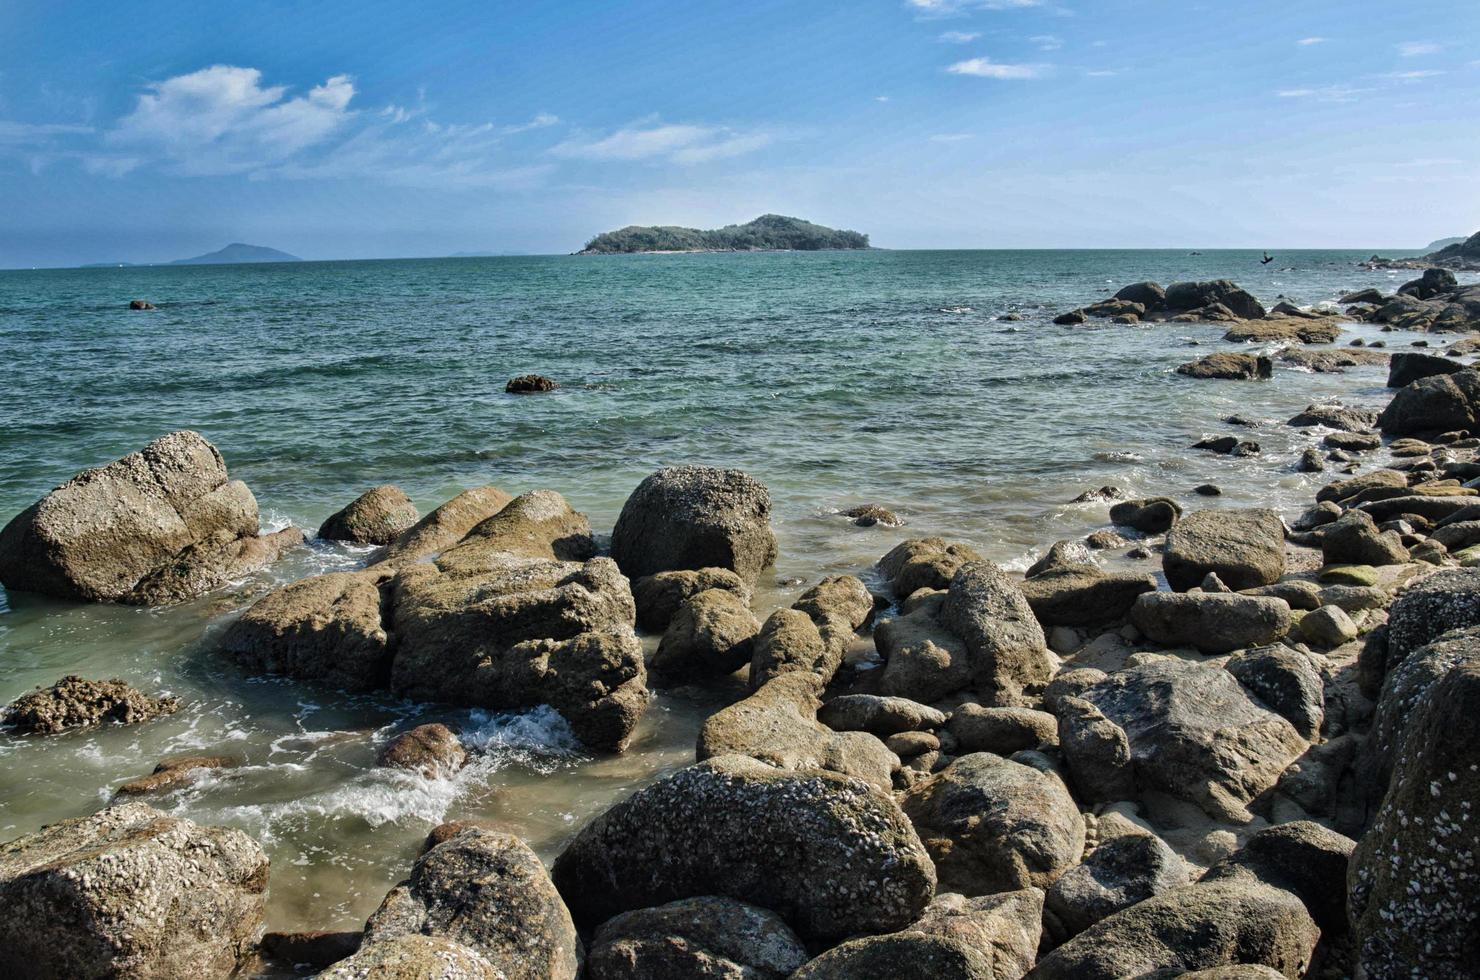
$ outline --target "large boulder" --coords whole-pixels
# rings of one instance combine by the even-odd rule
[[[11,520],[0,533],[0,583],[12,590],[35,592],[66,599],[156,604],[192,598],[263,567],[300,538],[296,532],[259,542],[258,503],[243,482],[230,480],[220,452],[197,432],[179,431],[159,438],[140,450],[106,465],[81,472]]]
[[[1374,822],[1361,839],[1351,859],[1349,878],[1349,909],[1360,971],[1367,977],[1419,976],[1436,980],[1454,980],[1473,976],[1480,939],[1480,873],[1475,860],[1475,834],[1470,822],[1473,801],[1480,799],[1480,665],[1461,663],[1431,685],[1408,720],[1405,736],[1393,769],[1392,782]]]
[[[1266,311],[1256,298],[1229,280],[1216,280],[1205,282],[1181,282],[1173,284],[1166,289],[1165,303],[1168,309],[1178,312],[1196,310],[1217,304],[1225,306],[1233,315],[1242,319],[1257,319],[1266,316]]]
[[[751,661],[754,640],[761,627],[746,602],[730,591],[723,589],[710,589],[687,599],[672,618],[648,666],[652,673],[670,681],[701,680],[733,673]]]
[[[1026,980],[1123,980],[1134,977],[1170,976],[1223,965],[1250,964],[1269,966],[1290,979],[1305,976],[1321,933],[1302,903],[1293,893],[1260,882],[1243,879],[1195,884],[1158,894],[1102,919],[1039,961]]]
[[[1480,568],[1441,571],[1409,587],[1389,609],[1385,665],[1390,672],[1414,651],[1432,642],[1451,630],[1480,625]]]
[[[1185,591],[1199,584],[1211,572],[1235,591],[1272,584],[1283,575],[1286,567],[1284,524],[1278,513],[1269,508],[1201,510],[1188,515],[1168,531],[1163,566],[1168,582],[1174,590]]]
[[[842,663],[848,646],[858,629],[873,614],[873,599],[861,580],[851,575],[827,577],[803,594],[790,609],[779,610],[767,619],[755,641],[750,673],[751,688],[757,689],[775,677],[794,671],[814,673],[825,681],[830,681]]]
[[[1377,421],[1378,427],[1388,436],[1404,436],[1480,429],[1480,373],[1472,368],[1457,373],[1431,376],[1417,380],[1398,390]]]
[[[20,732],[38,734],[52,734],[104,724],[137,724],[179,710],[180,699],[172,696],[152,697],[144,694],[122,680],[94,681],[70,674],[49,688],[38,689],[21,696],[0,711],[0,722]]]
[[[364,946],[348,958],[338,961],[317,975],[317,980],[480,980],[506,980],[506,975],[478,952],[462,944],[447,939],[408,933],[397,938]]]
[[[625,911],[703,895],[726,896],[778,912],[805,940],[836,940],[855,933],[873,933],[902,928],[918,917],[935,893],[935,868],[914,829],[890,796],[859,780],[827,772],[800,773],[780,770],[744,756],[726,756],[698,763],[651,784],[606,811],[581,830],[556,859],[552,875],[579,925],[591,927]]]
[[[418,522],[420,516],[413,502],[399,487],[387,484],[371,488],[348,505],[325,520],[319,529],[318,536],[322,539],[364,544],[388,545]]]
[[[411,563],[436,554],[460,541],[475,527],[497,514],[514,499],[508,494],[493,485],[485,485],[462,492],[437,508],[397,536],[376,558],[376,562],[394,566]]]
[[[636,607],[637,626],[644,631],[661,634],[665,630],[682,605],[689,599],[705,591],[720,590],[729,591],[748,606],[752,597],[749,585],[730,569],[709,568],[697,570],[682,570],[662,572],[635,580],[631,586]]]
[[[1409,553],[1397,531],[1380,531],[1372,517],[1365,511],[1355,509],[1346,512],[1340,518],[1324,527],[1320,533],[1320,544],[1324,562],[1328,564],[1349,564],[1378,566],[1400,564],[1408,561]]]
[[[1273,363],[1269,356],[1234,352],[1219,352],[1182,364],[1177,369],[1178,374],[1197,379],[1246,380],[1266,380],[1272,377]]]
[[[1420,300],[1427,300],[1440,295],[1452,292],[1458,289],[1457,279],[1451,271],[1443,268],[1431,268],[1424,271],[1421,277],[1401,285],[1397,291],[1399,296],[1412,296]]]
[[[364,947],[410,935],[422,935],[451,940],[475,950],[511,980],[573,980],[578,970],[579,943],[571,917],[537,855],[516,836],[488,830],[466,829],[428,851],[415,862],[409,878],[390,891],[365,926]]]
[[[1113,622],[1125,616],[1139,595],[1157,589],[1153,576],[1130,573],[1110,574],[1093,565],[1077,564],[1052,569],[1024,581],[1019,587],[1038,621],[1044,627],[1065,626],[1090,626]]]
[[[19,978],[152,977],[228,977],[237,969],[238,960],[261,932],[268,879],[268,859],[256,842],[239,830],[204,826],[168,815],[139,802],[127,802],[89,816],[62,821],[0,846],[0,975]]]
[[[585,976],[590,980],[688,980],[695,977],[730,977],[739,980],[785,980],[809,958],[806,948],[783,920],[773,912],[727,898],[699,897],[624,913],[604,922],[593,936],[585,962]]]
[[[1339,936],[1347,931],[1346,886],[1349,861],[1355,847],[1355,841],[1312,821],[1297,820],[1266,828],[1253,835],[1237,852],[1215,864],[1200,879],[1205,882],[1235,879],[1256,880],[1291,892],[1301,899],[1324,935]]]
[[[922,588],[940,590],[948,588],[957,571],[968,563],[980,561],[981,557],[975,550],[964,544],[950,543],[938,537],[905,540],[878,561],[879,572],[897,598],[903,599]]]
[[[1188,884],[1189,871],[1182,859],[1160,838],[1148,833],[1132,833],[1113,838],[1097,846],[1083,862],[1067,871],[1046,892],[1046,908],[1066,939],[1081,932],[1108,916],[1148,898]]]
[[[1018,585],[997,565],[984,561],[967,564],[957,571],[939,611],[939,623],[959,637],[970,658],[973,687],[999,705],[1011,705],[1020,701],[1025,693],[1042,689],[1058,667],[1055,658],[1049,653],[1042,628]]]
[[[886,661],[878,682],[881,693],[924,703],[935,701],[973,685],[972,658],[963,641],[939,622],[939,612],[945,600],[945,593],[935,593],[924,599],[903,615],[880,621],[874,629],[875,648]]]
[[[1164,659],[1118,671],[1083,691],[1080,696],[1126,734],[1137,785],[1197,804],[1214,818],[1246,824],[1251,818],[1247,805],[1275,784],[1288,765],[1309,746],[1288,721],[1255,702],[1231,674],[1216,666]],[[1072,744],[1062,743],[1072,770],[1078,770]]]
[[[1436,355],[1417,352],[1397,352],[1390,357],[1387,388],[1401,388],[1419,379],[1439,375],[1452,374],[1465,369],[1465,365],[1455,359]]]
[[[891,774],[899,762],[877,737],[861,732],[835,732],[817,721],[823,682],[817,675],[807,672],[792,672],[776,676],[749,697],[716,712],[705,721],[697,741],[696,756],[699,761],[725,755],[745,755],[779,768],[801,771],[825,770],[857,777],[888,793],[892,788]]]
[[[635,578],[671,570],[727,567],[748,582],[754,582],[762,571],[774,562],[778,549],[770,525],[771,499],[766,487],[743,472],[696,466],[663,468],[642,481],[625,504],[613,530],[611,554],[626,575]]]
[[[1192,646],[1205,653],[1225,653],[1245,647],[1266,644],[1279,640],[1288,632],[1291,623],[1290,606],[1280,598],[1226,593],[1189,593],[1149,592],[1138,597],[1130,612],[1130,620],[1149,640],[1169,646]]]
[[[1085,843],[1085,826],[1073,799],[1059,777],[982,751],[961,757],[945,769],[910,789],[901,804],[933,857],[942,887],[970,896],[1031,887],[1046,888],[1081,858]]]
[[[1317,741],[1325,715],[1325,692],[1324,679],[1309,657],[1283,645],[1273,645],[1251,650],[1230,659],[1225,667],[1258,701],[1289,721],[1300,735],[1310,741]]]
[[[1158,284],[1149,280],[1125,286],[1114,295],[1114,299],[1141,304],[1147,312],[1154,312],[1164,309],[1166,304],[1166,291]]]

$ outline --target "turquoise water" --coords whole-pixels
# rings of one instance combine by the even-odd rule
[[[425,510],[467,487],[492,482],[513,493],[547,486],[564,494],[606,532],[635,483],[661,464],[700,462],[743,467],[772,487],[782,558],[756,603],[762,616],[825,572],[862,570],[902,537],[941,532],[1020,569],[1050,542],[1105,525],[1105,505],[1068,505],[1081,490],[1106,483],[1189,500],[1192,486],[1215,481],[1227,491],[1217,505],[1272,503],[1294,516],[1320,479],[1291,472],[1290,461],[1318,435],[1269,423],[1253,435],[1266,449],[1259,459],[1231,460],[1185,450],[1233,411],[1275,423],[1321,397],[1380,405],[1385,372],[1372,367],[1329,376],[1281,369],[1272,383],[1193,382],[1171,373],[1178,363],[1226,346],[1214,325],[1053,327],[1051,317],[1138,280],[1233,278],[1271,305],[1281,295],[1308,306],[1367,285],[1392,290],[1406,275],[1358,269],[1365,252],[1283,252],[1267,267],[1256,252],[914,252],[461,259],[0,273],[0,334],[10,369],[0,392],[0,521],[80,469],[113,459],[174,428],[200,429],[256,493],[267,524],[312,527],[371,484],[396,482]],[[727,691],[665,692],[626,757],[588,759],[547,712],[501,718],[244,678],[216,660],[211,641],[220,626],[270,583],[363,561],[363,551],[316,545],[254,580],[183,607],[158,610],[71,606],[14,593],[0,600],[0,700],[70,672],[123,677],[148,690],[169,688],[188,702],[181,714],[149,725],[37,740],[0,735],[0,838],[101,806],[121,781],[148,772],[159,757],[190,752],[238,755],[244,764],[155,802],[183,816],[241,826],[263,841],[274,861],[270,920],[275,927],[355,928],[406,869],[422,835],[443,818],[482,815],[504,822],[548,856],[587,816],[656,773],[690,761],[696,726]],[[378,745],[399,728],[434,718],[459,724],[488,750],[456,780],[435,781],[369,769]],[[856,529],[833,512],[865,501],[893,508],[908,521],[903,529]],[[521,398],[502,393],[507,378],[534,370],[560,381],[556,394]],[[1405,346],[1415,338],[1354,326],[1348,334]],[[127,311],[133,297],[157,303],[157,312]]]

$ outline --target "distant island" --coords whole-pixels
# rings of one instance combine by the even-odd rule
[[[704,230],[675,226],[631,226],[601,234],[590,240],[578,254],[587,255],[651,252],[692,252],[866,249],[870,247],[867,235],[853,231],[832,229],[793,217],[768,214],[742,225],[730,225],[716,230]]]
[[[1467,239],[1464,237],[1454,237],[1438,240],[1430,243],[1424,250],[1425,254],[1437,252],[1448,247],[1465,243]]]
[[[190,258],[174,260],[169,265],[239,264],[244,263],[292,262],[304,261],[301,258],[273,248],[237,243],[232,243],[215,252]]]

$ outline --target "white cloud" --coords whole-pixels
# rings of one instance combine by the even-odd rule
[[[890,97],[885,95],[874,96],[874,101],[880,103],[887,103],[891,101]]]
[[[1334,84],[1312,88],[1302,88],[1281,90],[1276,93],[1277,97],[1291,99],[1306,99],[1322,102],[1355,102],[1359,96],[1371,91],[1370,89],[1353,87],[1348,85]]]
[[[649,118],[597,139],[569,139],[557,145],[550,150],[557,157],[603,161],[629,161],[664,160],[681,164],[695,164],[746,154],[770,145],[775,139],[770,133],[760,131],[747,133],[726,127],[688,124],[666,124]]]
[[[39,124],[0,120],[0,146],[16,147],[48,143],[59,137],[73,136],[91,134],[94,130],[92,126],[65,124]]]
[[[1086,77],[1097,78],[1102,78],[1115,77],[1120,74],[1120,70],[1100,69],[1098,70],[1088,70],[1084,73]]]
[[[947,17],[957,15],[970,10],[980,10],[997,11],[1030,8],[1042,6],[1044,0],[906,0],[907,6],[914,10],[922,17]]]
[[[1434,77],[1446,74],[1443,70],[1414,70],[1386,73],[1383,77],[1399,80],[1413,80]]]
[[[1442,50],[1442,45],[1431,42],[1405,42],[1397,45],[1398,54],[1403,57],[1413,57],[1434,54]]]
[[[983,35],[979,32],[951,30],[943,32],[938,36],[938,40],[943,43],[960,44],[964,44],[972,42],[980,38]]]
[[[1063,41],[1059,37],[1052,35],[1039,35],[1028,38],[1041,50],[1046,51],[1058,50],[1063,47]]]
[[[512,135],[550,127],[560,124],[559,116],[545,112],[539,112],[526,123],[505,126],[499,131],[506,135]]]
[[[945,133],[932,135],[929,139],[933,142],[942,143],[955,143],[969,140],[973,138],[973,134],[967,133]]]
[[[1312,46],[1322,44],[1326,42],[1327,38],[1315,36],[1298,39],[1295,43],[1300,46]]]
[[[1003,80],[1028,80],[1042,78],[1051,71],[1049,66],[1037,64],[1008,64],[993,62],[988,57],[970,59],[952,64],[946,68],[947,72],[960,75]]]

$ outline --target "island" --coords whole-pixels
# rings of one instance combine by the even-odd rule
[[[704,252],[869,249],[868,236],[854,231],[832,229],[797,218],[767,213],[744,225],[729,225],[712,231],[676,226],[630,226],[598,235],[585,244],[579,255],[669,252]]]
[[[231,264],[283,262],[301,262],[301,258],[273,248],[237,243],[232,243],[217,251],[195,257],[175,260],[168,264],[175,265]]]

